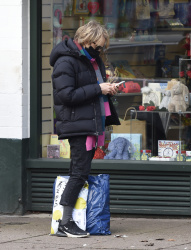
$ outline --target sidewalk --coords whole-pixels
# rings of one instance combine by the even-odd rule
[[[111,228],[112,236],[91,236],[88,238],[65,238],[50,236],[49,237],[51,220],[51,214],[39,213],[41,214],[27,214],[23,216],[16,216],[0,215],[0,250],[4,250],[8,249],[13,250],[33,249],[37,250],[48,249],[52,250],[63,249],[74,250],[85,249],[89,250],[104,249],[117,249],[130,250],[128,249],[141,250],[147,249],[156,250],[162,249],[173,250],[191,250],[191,218],[159,218],[155,217],[151,218],[134,217],[111,217]]]

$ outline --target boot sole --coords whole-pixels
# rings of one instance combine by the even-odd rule
[[[55,236],[62,237],[66,237],[68,236],[64,233],[57,231],[57,234],[56,232]]]
[[[67,232],[64,233],[68,236],[66,237],[73,238],[84,238],[89,236],[89,234],[83,235],[74,235]]]

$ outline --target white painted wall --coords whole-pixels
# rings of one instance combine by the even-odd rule
[[[0,0],[0,138],[12,138],[16,139],[29,138],[30,134],[29,133],[30,108],[29,101],[29,83],[30,85],[29,76],[29,36],[29,0]]]

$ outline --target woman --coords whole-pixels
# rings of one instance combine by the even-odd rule
[[[106,83],[106,75],[104,65],[99,55],[102,50],[109,45],[109,39],[108,34],[105,28],[95,21],[90,21],[89,23],[79,28],[76,32],[74,40],[70,39],[59,43],[52,51],[50,57],[50,63],[54,68],[52,76],[53,84],[54,102],[54,106],[57,118],[56,128],[59,139],[69,139],[71,151],[71,161],[69,173],[70,177],[61,198],[60,204],[64,206],[64,210],[63,217],[59,224],[58,231],[58,236],[79,237],[85,237],[89,235],[86,231],[81,230],[72,219],[72,212],[80,191],[88,177],[91,167],[91,163],[97,146],[104,145],[104,134],[105,126],[114,124],[119,125],[120,123],[113,105],[110,99],[110,95],[116,94],[117,88],[114,84]]]

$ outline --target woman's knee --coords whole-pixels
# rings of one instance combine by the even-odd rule
[[[81,182],[84,182],[88,180],[88,175],[86,174],[77,174],[73,173],[70,177],[71,178],[77,180]]]

